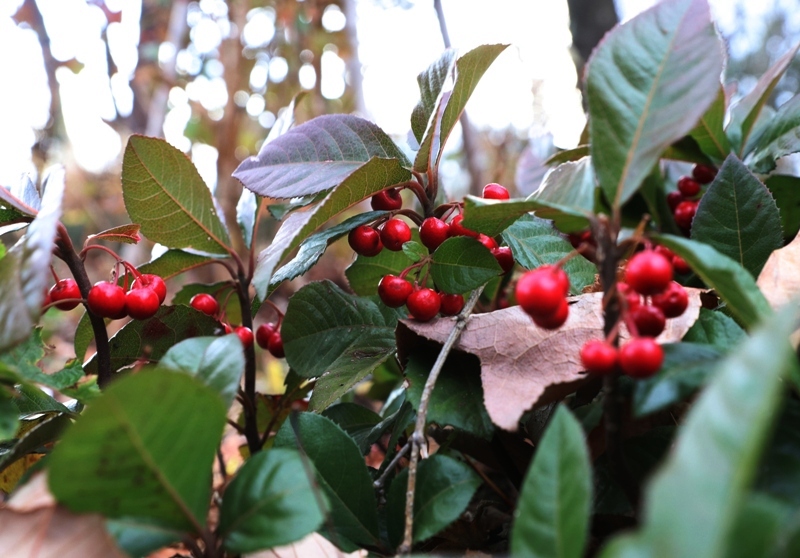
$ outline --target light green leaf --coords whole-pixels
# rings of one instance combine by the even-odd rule
[[[422,143],[424,134],[428,129],[433,114],[436,108],[439,97],[448,76],[453,70],[456,57],[456,51],[449,49],[443,52],[440,58],[417,76],[417,80],[420,91],[420,100],[414,108],[411,115],[411,125],[412,131],[418,143]]]
[[[747,163],[755,172],[765,174],[776,168],[776,160],[784,156],[800,151],[800,95],[796,95],[780,107],[774,117],[767,123],[752,147],[753,151],[747,158]]]
[[[470,237],[454,237],[448,239],[437,248],[433,255],[433,261],[431,267],[431,276],[439,289],[447,293],[459,294],[468,292],[483,285],[502,272],[497,261],[488,249],[475,239]]]
[[[788,175],[773,174],[766,179],[766,186],[770,191],[780,212],[781,222],[784,238],[789,239],[793,239],[800,230],[800,177]]]
[[[733,348],[743,341],[746,336],[745,332],[733,319],[721,312],[713,311],[701,308],[697,320],[683,337],[683,342],[710,345],[723,351]]]
[[[695,140],[703,152],[711,158],[717,164],[721,163],[731,152],[731,146],[723,127],[725,115],[726,103],[725,91],[720,85],[716,98],[689,135]]]

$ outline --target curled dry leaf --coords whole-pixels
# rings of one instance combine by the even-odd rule
[[[330,542],[318,533],[313,533],[298,541],[292,544],[268,550],[246,555],[246,558],[293,558],[302,557],[325,558],[362,558],[367,556],[367,551],[361,550],[348,554],[344,553],[338,549]]]
[[[523,413],[535,405],[557,400],[574,391],[587,377],[582,368],[579,357],[580,348],[588,340],[602,338],[602,293],[591,293],[571,298],[569,320],[559,329],[551,332],[536,326],[524,311],[517,307],[471,316],[455,348],[477,356],[481,364],[481,375],[485,405],[492,422],[505,430],[515,431]],[[398,353],[402,363],[415,344],[420,344],[420,338],[440,343],[445,341],[453,327],[454,318],[424,323],[408,320],[401,321],[398,331]],[[683,315],[667,322],[667,328],[657,339],[662,343],[678,341],[698,318],[700,305],[700,289],[687,289],[689,296],[689,307]]]
[[[772,252],[757,279],[757,285],[773,308],[781,306],[800,293],[800,233],[791,242],[784,247]]]

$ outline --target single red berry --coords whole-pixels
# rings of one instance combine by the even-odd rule
[[[400,209],[402,206],[402,197],[398,188],[389,188],[371,196],[371,206],[373,210],[382,210],[391,211]]]
[[[624,298],[626,302],[627,306],[627,310],[630,311],[640,306],[641,302],[641,298],[639,294],[632,288],[627,283],[621,282],[617,282],[617,288],[619,292]]]
[[[422,223],[419,230],[420,238],[421,242],[432,252],[449,237],[450,226],[442,220],[435,217],[427,217]]]
[[[675,255],[672,260],[673,266],[676,272],[683,275],[687,274],[691,272],[691,268],[685,260],[679,256]]]
[[[580,352],[580,359],[587,372],[598,375],[606,375],[612,373],[615,369],[618,363],[618,349],[604,341],[598,340],[590,340],[583,345]]]
[[[167,288],[165,282],[160,276],[153,274],[142,274],[135,279],[130,289],[149,288],[155,291],[158,297],[159,304],[163,304],[165,300],[167,292]]]
[[[104,318],[118,319],[125,316],[125,291],[119,286],[114,283],[103,281],[96,283],[90,290],[87,299],[87,304],[90,310],[95,314]]]
[[[474,238],[478,238],[478,233],[469,229],[465,228],[462,224],[463,219],[463,215],[459,214],[452,218],[449,224],[449,236],[469,236]]]
[[[560,302],[558,308],[552,314],[542,315],[536,315],[532,317],[535,324],[544,329],[552,330],[557,329],[563,325],[568,318],[569,310],[569,305],[565,297]]]
[[[427,288],[422,288],[411,293],[406,301],[406,305],[413,318],[419,321],[425,322],[430,320],[436,316],[440,309],[441,303],[439,296],[433,289]]]
[[[635,378],[646,378],[652,376],[660,369],[663,362],[663,349],[653,338],[641,337],[632,339],[620,349],[619,354],[620,365],[624,373]]]
[[[687,198],[691,198],[695,196],[700,193],[701,188],[701,184],[697,181],[692,178],[687,176],[682,176],[678,181],[677,185],[678,189],[683,196]]]
[[[675,255],[670,249],[662,245],[658,245],[654,247],[654,251],[662,255],[670,261]]]
[[[673,281],[664,292],[652,297],[652,304],[656,307],[660,308],[666,318],[675,318],[683,314],[688,307],[689,300],[688,295],[683,286]]]
[[[652,250],[645,250],[632,256],[627,264],[625,272],[625,282],[642,295],[653,295],[664,291],[672,280],[673,270],[671,262],[662,255]]]
[[[133,318],[139,320],[145,320],[154,316],[157,312],[160,306],[159,297],[155,290],[150,288],[140,288],[136,289],[132,289],[125,294],[125,306],[127,314]]]
[[[492,255],[494,256],[501,268],[504,274],[507,273],[513,269],[515,261],[510,247],[504,246],[502,247],[498,247],[491,250]]]
[[[229,334],[234,333],[234,328],[228,323],[224,323],[223,326],[225,334]]]
[[[693,177],[701,184],[708,184],[713,181],[717,174],[718,170],[715,166],[711,165],[702,165],[698,164],[693,168],[692,173]]]
[[[251,347],[253,345],[254,337],[252,330],[250,328],[243,326],[238,326],[234,328],[234,331],[241,341],[244,347],[247,348]]]
[[[440,301],[440,311],[443,316],[455,316],[462,310],[465,302],[463,296],[459,294],[449,294],[442,292],[439,293]]]
[[[350,231],[348,238],[348,242],[353,251],[360,255],[368,257],[372,257],[380,253],[383,247],[378,231],[373,228],[366,225],[361,225]]]
[[[275,331],[269,339],[268,345],[268,349],[271,354],[276,358],[285,358],[285,353],[282,338],[280,331]]]
[[[269,322],[270,323],[261,324],[257,329],[255,333],[255,338],[258,345],[263,349],[267,349],[269,344],[269,340],[273,333],[277,332],[277,327],[275,323]]]
[[[671,211],[674,212],[676,208],[680,203],[684,201],[683,195],[678,191],[674,191],[667,194],[667,203]]]
[[[490,183],[485,186],[483,190],[482,197],[486,199],[505,200],[510,199],[509,191],[504,187],[496,183]]]
[[[66,299],[81,299],[82,297],[78,286],[75,280],[71,278],[65,278],[57,281],[49,290],[49,302],[45,301],[45,305],[49,303],[56,302]],[[54,306],[60,310],[72,310],[80,304],[80,300],[75,300],[70,302],[62,302]]]
[[[411,283],[405,279],[392,275],[385,275],[380,281],[378,287],[378,294],[382,302],[387,306],[393,308],[398,308],[404,305],[409,296],[413,291],[413,287]]]
[[[380,239],[384,246],[391,251],[401,251],[404,243],[411,240],[411,231],[408,225],[403,221],[396,218],[391,218],[383,226],[380,233]]]
[[[688,200],[680,203],[674,210],[674,217],[676,224],[683,230],[688,232],[691,228],[692,222],[697,210],[697,202]]]
[[[190,306],[195,309],[209,316],[215,316],[219,310],[219,305],[216,299],[212,295],[205,293],[200,293],[193,296],[190,300]]]
[[[526,272],[519,280],[516,285],[515,294],[518,303],[531,317],[542,317],[552,315],[561,307],[561,303],[565,300],[569,290],[569,280],[564,270],[549,265],[545,265],[531,271]]]
[[[575,233],[568,233],[567,237],[572,246],[577,249],[580,245],[585,243],[591,245],[597,245],[593,237],[591,230],[588,229],[583,231]]]
[[[656,337],[662,333],[665,327],[666,321],[663,311],[658,307],[650,305],[639,305],[638,307],[630,311],[630,316],[637,330],[639,336],[646,337]]]
[[[479,234],[478,241],[491,251],[492,250],[498,248],[497,242],[491,237],[487,235],[483,234]]]

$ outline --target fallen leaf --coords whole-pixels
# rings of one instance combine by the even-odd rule
[[[559,399],[572,392],[587,378],[579,359],[580,348],[587,340],[603,338],[602,327],[601,293],[590,293],[571,298],[569,319],[562,327],[554,331],[545,330],[535,325],[527,314],[519,306],[471,316],[455,348],[477,356],[480,361],[485,406],[493,423],[506,430],[515,431],[524,412],[538,403]],[[444,343],[453,327],[455,318],[441,319],[423,324],[412,320],[402,320],[398,334],[398,352],[401,362],[405,362],[405,356],[414,342],[401,328],[439,344]],[[701,290],[688,288],[689,307],[681,317],[667,321],[667,329],[656,339],[661,343],[679,341],[698,318]],[[623,331],[622,338],[627,338],[627,333]]]
[[[358,558],[363,558],[367,556],[367,550],[361,550],[348,554],[343,553],[330,542],[318,533],[312,533],[299,541],[292,544],[267,550],[245,555],[248,558]]]
[[[796,297],[800,292],[800,233],[791,242],[782,248],[772,252],[757,279],[757,285],[773,308],[779,307]]]

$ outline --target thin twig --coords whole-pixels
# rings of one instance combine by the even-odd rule
[[[424,386],[419,405],[414,431],[409,442],[411,446],[411,453],[406,498],[404,539],[398,550],[399,554],[407,554],[411,551],[413,536],[413,515],[416,480],[420,449],[424,442],[424,433],[429,402],[434,387],[448,355],[465,327],[469,316],[478,300],[483,288],[481,287],[473,291],[469,299],[459,315],[432,368]]]
[[[376,490],[380,490],[383,486],[391,471],[396,467],[399,462],[411,448],[412,442],[408,441],[395,456],[378,479],[372,484]]]

